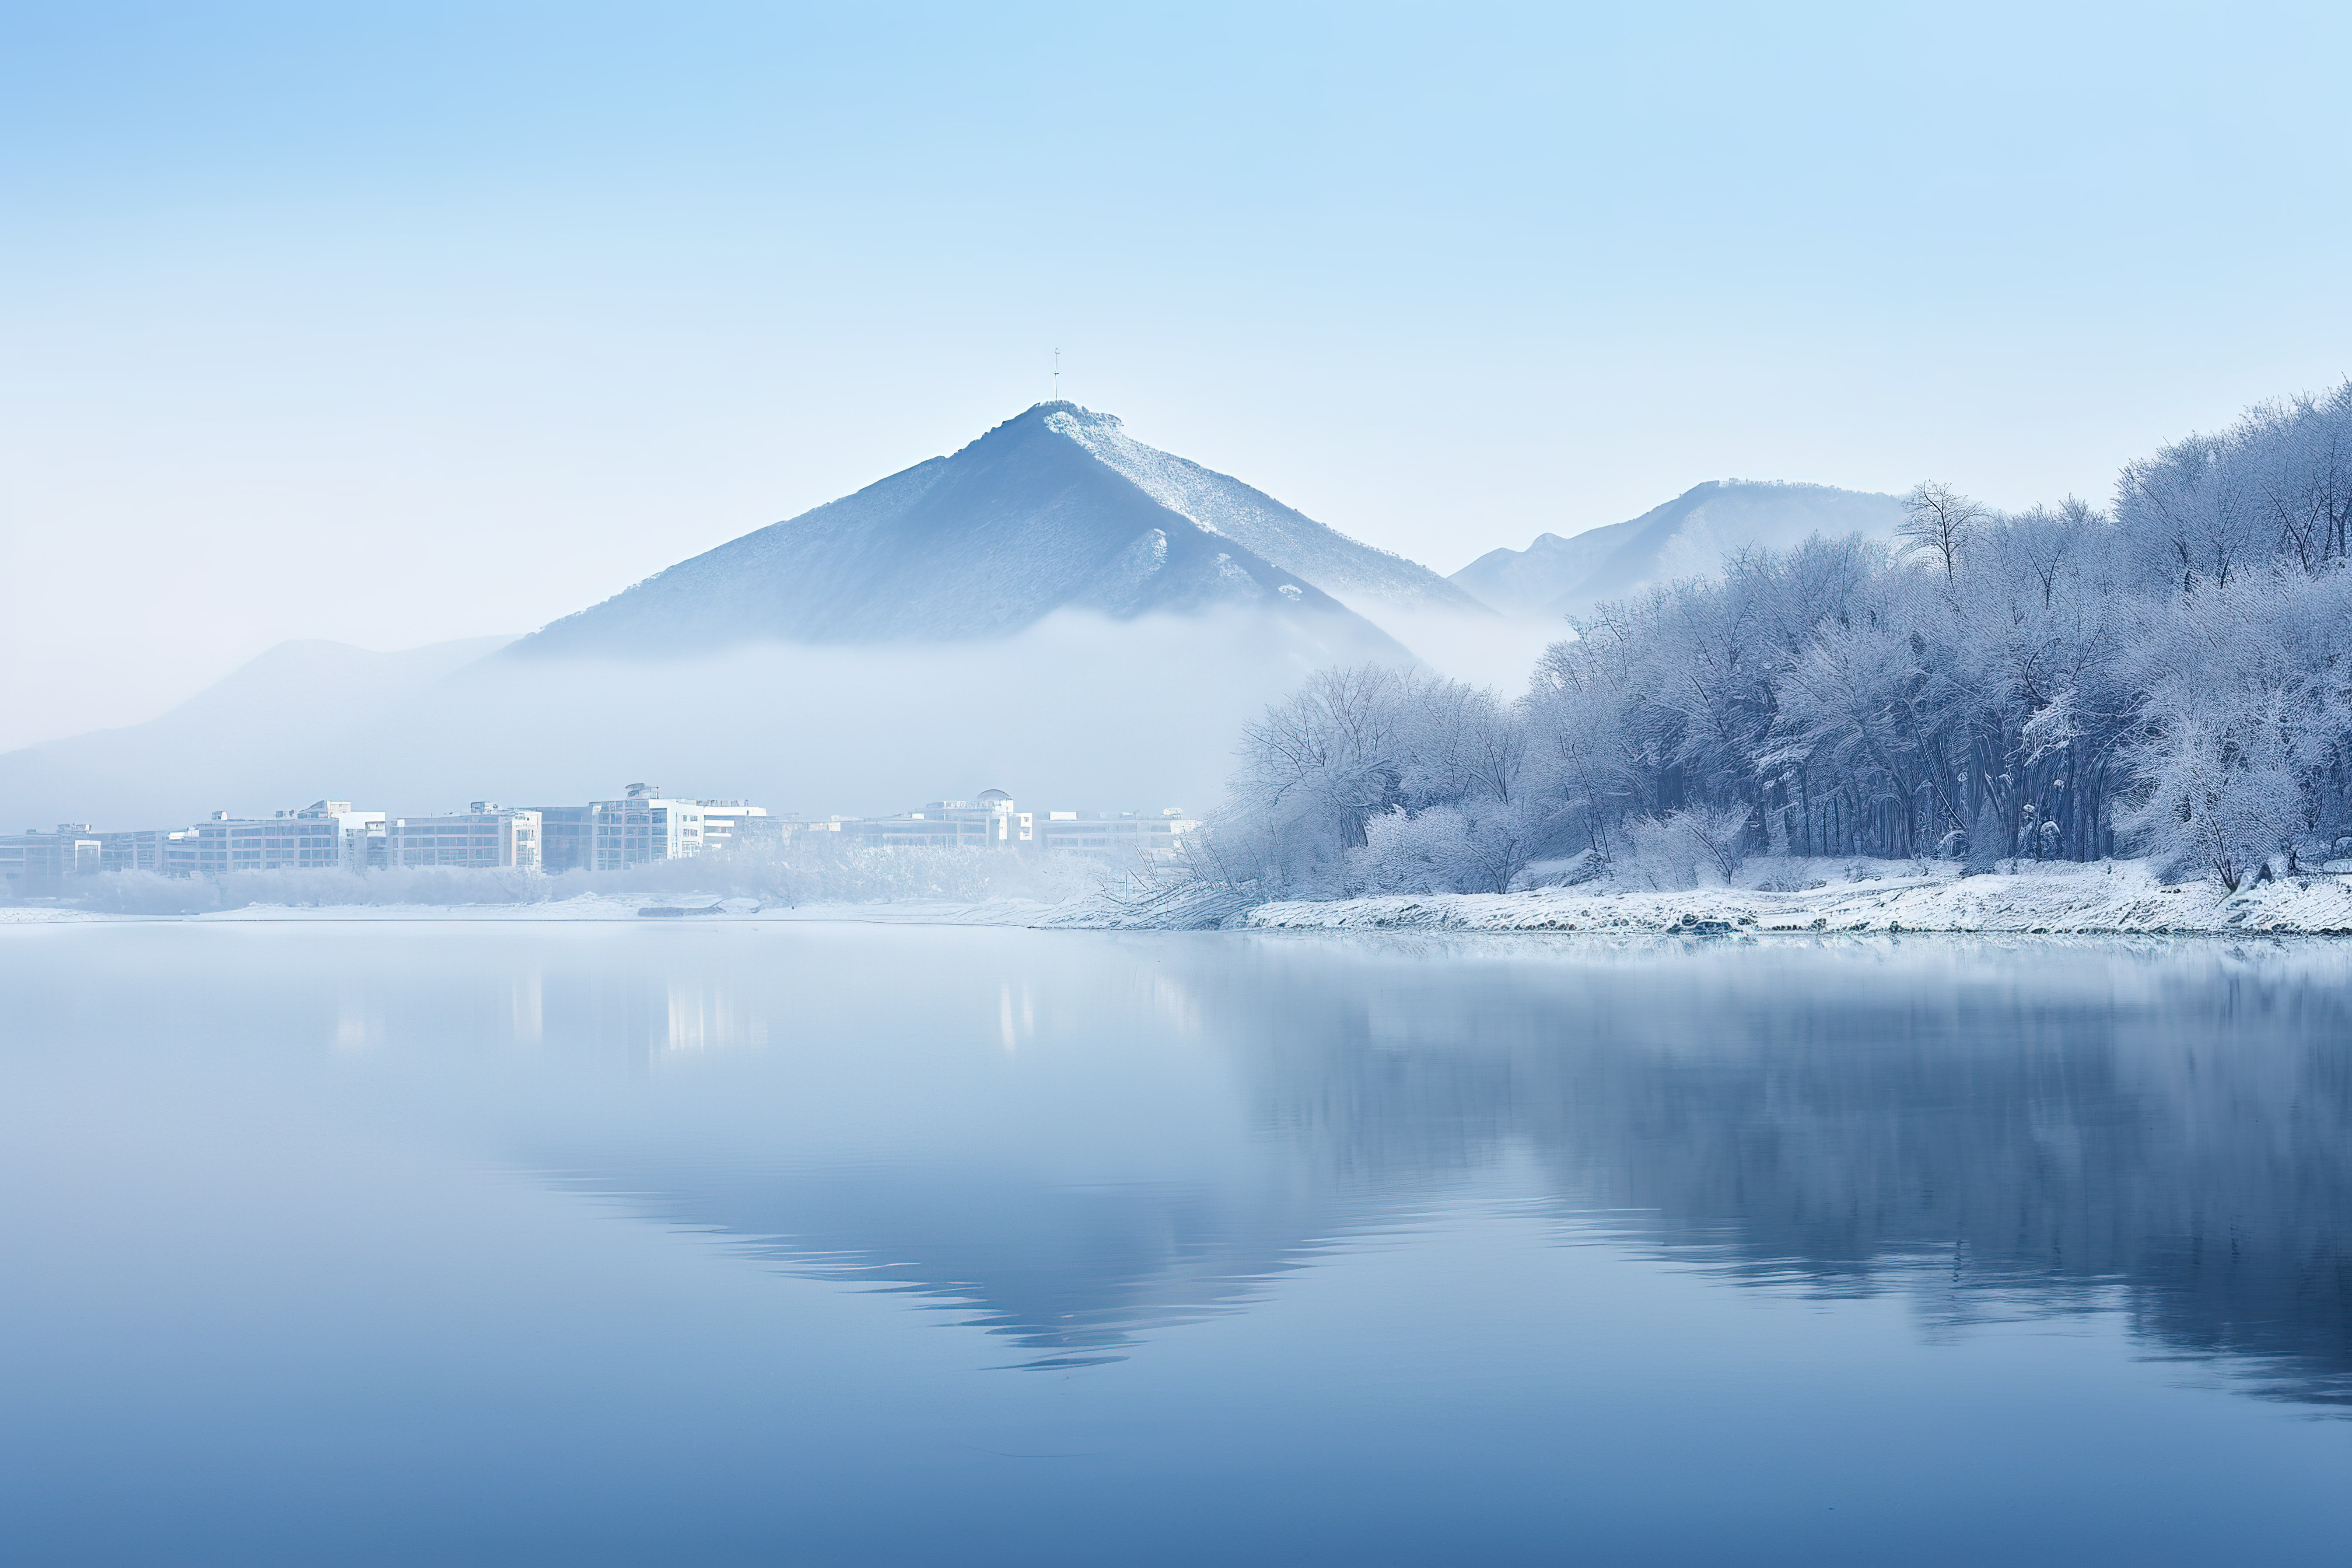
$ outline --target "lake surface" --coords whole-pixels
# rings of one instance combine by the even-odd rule
[[[2352,1528],[2352,945],[1898,941],[1832,944],[1059,933],[835,924],[284,923],[0,927],[0,1557],[29,1563],[2341,1563]]]

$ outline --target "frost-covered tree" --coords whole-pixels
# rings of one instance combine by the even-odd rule
[[[1490,692],[1430,674],[1370,665],[1321,673],[1244,731],[1241,758],[1213,836],[1223,871],[1276,891],[1313,895],[1367,890],[1406,891],[1502,890],[1525,865],[1544,821],[1544,809],[1522,785],[1529,749],[1524,714]]]
[[[1597,610],[1542,656],[1517,702],[1426,674],[1367,668],[1327,673],[1250,729],[1219,838],[1255,885],[1301,893],[1505,889],[1530,860],[1566,858],[1644,884],[1735,875],[1744,856],[1966,855],[1973,869],[2012,857],[2084,859],[2134,851],[2232,886],[2270,860],[2287,868],[2352,829],[2352,382],[2326,395],[2264,405],[2225,431],[2180,441],[2123,470],[2110,512],[2076,500],[2000,515],[1935,482],[1912,491],[1901,551],[1851,537],[1736,555],[1719,577],[1665,584]]]
[[[1930,481],[1916,485],[1904,499],[1904,519],[1895,531],[1914,550],[1937,561],[1948,580],[1957,575],[1959,555],[1974,539],[1990,514],[1987,510],[1947,484]]]

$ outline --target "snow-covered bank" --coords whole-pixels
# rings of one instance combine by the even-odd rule
[[[0,906],[0,925],[118,923],[394,922],[484,921],[496,923],[612,921],[667,923],[856,921],[873,923],[1024,927],[1043,924],[1065,906],[1034,900],[1008,898],[971,901],[932,900],[869,902],[824,902],[784,907],[745,898],[646,900],[583,894],[571,899],[495,903],[433,904],[253,904],[234,909],[158,914],[121,913],[47,904]]]
[[[1790,891],[1720,887],[1673,891],[1552,889],[1502,894],[1440,894],[1268,903],[1251,909],[1230,923],[1247,929],[1690,933],[1952,932],[2188,934],[2352,934],[2352,875],[2321,873],[2246,887],[2230,896],[2210,883],[2164,884],[2136,862],[2035,867],[2014,874],[1964,877],[1939,870],[1837,883]]]
[[[975,900],[933,899],[771,904],[749,898],[688,897],[652,900],[586,894],[566,900],[453,904],[255,904],[231,910],[155,915],[110,913],[54,905],[0,907],[0,925],[157,921],[217,924],[275,921],[422,921],[697,923],[852,921],[867,923],[1112,930],[1199,929],[1680,934],[1990,933],[2352,935],[2352,874],[2323,872],[2250,885],[2229,896],[2210,883],[2164,884],[2138,863],[2032,866],[2010,874],[1963,876],[1948,865],[1921,868],[1910,862],[1840,862],[1837,879],[1808,888],[1715,887],[1679,890],[1633,890],[1588,885],[1497,894],[1424,894],[1248,904],[1239,892],[1205,884],[1176,884],[1145,896],[1098,888],[1062,900],[1007,897]]]

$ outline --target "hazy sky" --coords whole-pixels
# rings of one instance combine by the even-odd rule
[[[961,444],[1047,393],[1050,350],[1064,350],[1066,395],[1123,415],[1135,436],[1238,475],[1343,531],[1452,571],[1491,546],[1622,519],[1709,477],[1789,478],[1890,490],[1934,474],[2002,504],[2105,490],[2121,459],[2264,398],[2352,371],[2350,153],[2339,103],[2352,7],[1328,7],[133,5],[9,4],[0,10],[0,746],[144,717],[282,638],[320,636],[383,648],[539,625],[680,558]]]

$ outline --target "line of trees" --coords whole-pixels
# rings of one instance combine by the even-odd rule
[[[1815,538],[1790,551],[1738,553],[1717,579],[1684,581],[1603,608],[1548,650],[1516,702],[1422,671],[1372,668],[1323,672],[1248,730],[1213,850],[1216,876],[1287,896],[1507,889],[1533,862],[1571,860],[1590,875],[1731,879],[1751,855],[1954,858],[1980,871],[2007,859],[2149,855],[2168,875],[2209,875],[2227,888],[2326,852],[2352,826],[2352,381],[2326,395],[2262,406],[2220,435],[2191,437],[2125,468],[2107,510],[2076,500],[2002,515],[1937,483],[1914,489],[1898,542]]]

